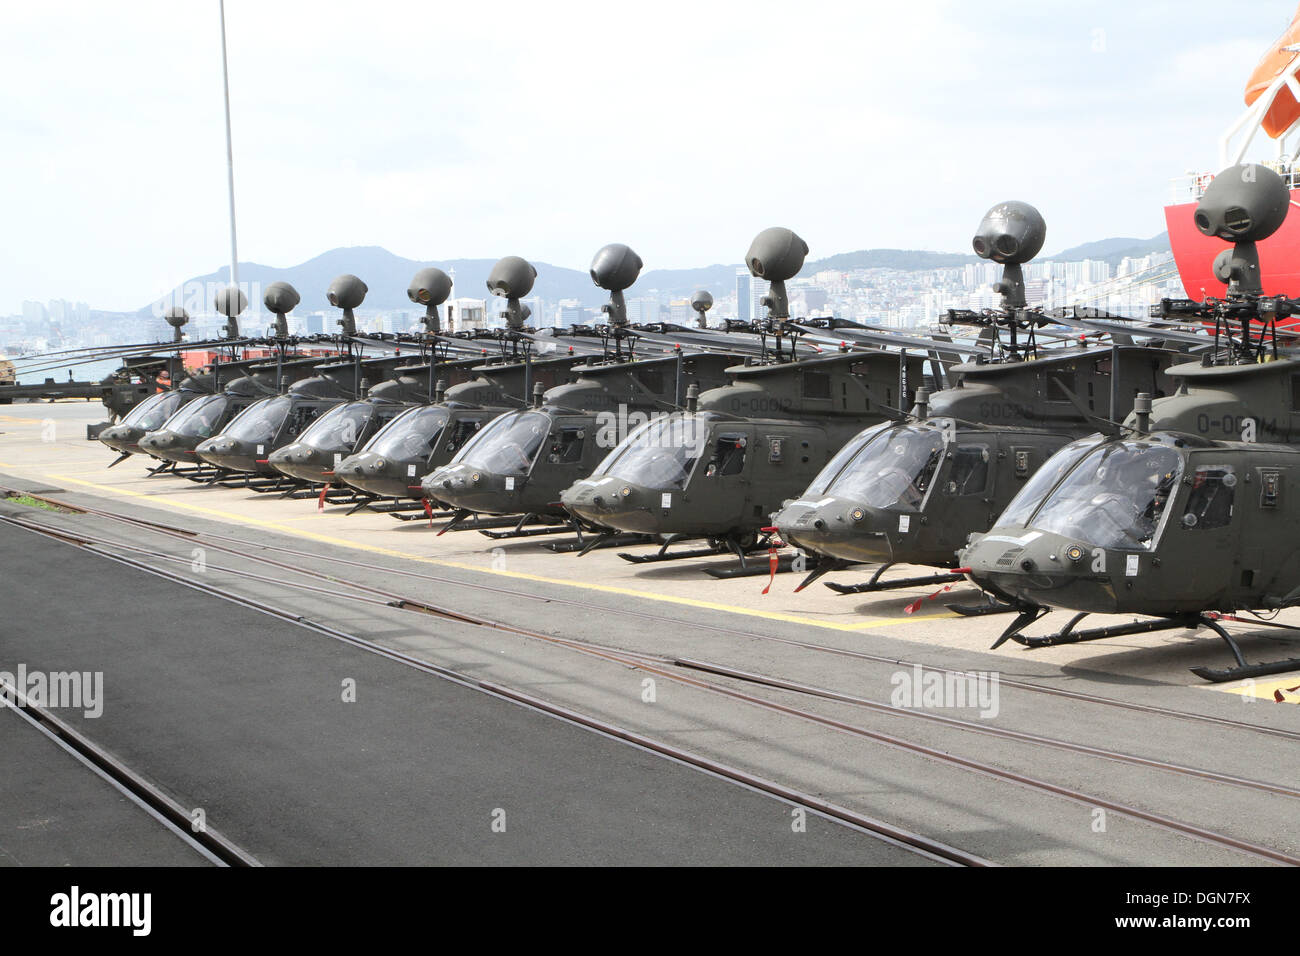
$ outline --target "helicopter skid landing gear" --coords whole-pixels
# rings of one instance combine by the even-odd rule
[[[645,534],[609,532],[592,535],[588,534],[585,540],[577,540],[569,542],[547,542],[542,546],[555,553],[575,553],[580,557],[594,550],[607,547],[654,543],[652,539]]]
[[[796,555],[781,556],[773,566],[771,559],[772,549],[770,543],[772,539],[771,531],[759,534],[748,534],[739,539],[730,536],[722,539],[709,539],[719,553],[727,548],[737,557],[738,564],[731,567],[711,567],[703,570],[713,578],[723,579],[754,576],[764,574],[786,573],[792,570]],[[750,565],[746,560],[746,556],[765,549],[769,550],[769,562]]]
[[[825,574],[834,571],[840,571],[857,563],[837,558],[821,557],[816,566],[793,591],[799,593]]]
[[[720,551],[710,543],[710,547],[672,553],[668,553],[668,548],[673,544],[687,540],[696,540],[685,536],[669,535],[663,541],[658,551],[651,555],[635,554],[620,552],[617,556],[631,563],[638,564],[685,559],[696,557],[716,556]]]
[[[826,582],[826,586],[840,595],[864,593],[909,587],[924,586],[948,583],[964,579],[964,575],[955,573],[944,573],[906,578],[885,582],[880,581],[881,575],[895,564],[891,562],[880,566],[866,583],[855,585],[844,585],[833,582]]]
[[[967,605],[951,603],[945,605],[948,609],[962,616],[980,616],[1014,612],[1019,610],[1016,606],[990,598],[985,604]]]
[[[706,573],[716,578],[723,579],[756,576],[772,573],[769,565],[761,562],[750,563],[730,567],[705,569]],[[785,573],[791,571],[796,555],[784,555],[779,558],[775,573]]]
[[[458,509],[446,524],[436,532],[439,536],[450,531],[461,531],[506,528],[515,527],[520,523],[514,518],[509,516],[503,517],[487,517],[465,509]]]
[[[1237,642],[1216,617],[1209,614],[1179,614],[1114,626],[1075,630],[1076,625],[1087,616],[1086,612],[1075,614],[1060,631],[1049,635],[1029,637],[1020,634],[1020,630],[1046,613],[1049,608],[1024,608],[1019,616],[993,646],[997,647],[1007,639],[1012,639],[1029,649],[1078,643],[1120,636],[1176,629],[1196,630],[1203,627],[1212,630],[1226,644],[1236,663],[1235,667],[1221,668],[1198,666],[1189,669],[1197,676],[1211,682],[1220,683],[1300,670],[1300,657],[1257,664],[1247,663]]]
[[[390,514],[394,519],[405,521],[439,520],[453,517],[455,513],[447,510],[425,512],[422,501],[409,504],[402,502],[396,502],[391,506],[369,504],[370,510]]]
[[[518,518],[511,530],[486,530],[480,529],[480,533],[494,540],[499,540],[530,537],[570,532],[572,528],[566,523],[548,524],[535,522],[529,519],[538,519],[537,515],[530,513],[525,513]],[[537,524],[537,527],[525,527],[531,524]]]

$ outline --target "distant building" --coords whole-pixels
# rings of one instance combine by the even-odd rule
[[[825,289],[813,287],[803,289],[804,315],[811,315],[819,313],[825,310],[829,302],[829,295]]]
[[[753,299],[753,278],[747,268],[738,268],[736,274],[736,317],[739,321],[748,322],[754,318]]]
[[[641,324],[655,323],[661,321],[660,314],[660,303],[658,297],[640,297],[627,300],[627,312],[629,322]]]
[[[669,307],[669,322],[682,325],[692,324],[694,313],[689,299],[682,298],[671,301]]]
[[[559,302],[557,324],[561,327],[570,327],[576,324],[587,324],[589,311],[583,308],[579,300],[575,299],[564,299]]]
[[[446,308],[447,324],[448,331],[468,331],[492,327],[489,322],[486,299],[459,298],[449,301]]]

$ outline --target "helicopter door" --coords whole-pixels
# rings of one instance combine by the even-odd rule
[[[988,487],[989,467],[991,455],[989,446],[982,444],[965,444],[956,446],[952,454],[952,462],[945,488],[949,496],[983,495]]]
[[[725,479],[743,474],[749,437],[743,433],[719,433],[713,444],[710,457],[705,465],[703,475],[708,479]]]
[[[314,422],[324,409],[321,405],[310,403],[302,403],[293,408],[286,417],[283,428],[282,433],[286,441],[293,441]]]
[[[462,448],[478,431],[482,426],[483,420],[479,418],[461,418],[451,423],[451,427],[441,430],[446,436],[443,442],[443,456],[449,458]],[[435,465],[434,459],[438,452],[435,442],[435,448],[431,450],[426,463],[431,468]]]
[[[551,445],[548,452],[548,462],[555,464],[571,464],[581,462],[585,439],[585,429],[578,427],[563,427],[553,436]]]
[[[746,506],[745,471],[751,439],[747,433],[738,429],[715,433],[711,442],[704,445],[690,484],[692,491],[700,496],[699,501],[717,502],[709,508],[715,520],[726,516],[728,520],[743,519]]]
[[[1187,546],[1196,548],[1200,553],[1227,555],[1236,553],[1237,533],[1237,522],[1233,520],[1237,507],[1237,468],[1226,463],[1192,459],[1191,466],[1191,486],[1177,520],[1182,529],[1182,540]]]

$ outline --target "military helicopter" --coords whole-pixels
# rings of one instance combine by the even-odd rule
[[[364,448],[369,440],[415,404],[423,404],[430,399],[442,401],[442,394],[434,395],[434,379],[440,381],[445,392],[450,382],[453,401],[497,398],[502,405],[508,400],[499,393],[502,389],[517,395],[512,405],[524,405],[526,387],[530,387],[534,377],[551,385],[577,358],[568,357],[551,362],[526,362],[510,366],[485,364],[482,357],[450,359],[445,348],[440,362],[437,353],[427,362],[393,368],[393,377],[369,389],[365,398],[335,406],[314,422],[294,442],[270,452],[267,464],[287,476],[314,484],[341,485],[348,474],[363,476],[371,474],[382,483],[381,474],[400,464],[379,454],[339,474],[343,461]],[[429,336],[437,337],[441,324],[437,309],[451,293],[451,279],[440,269],[428,268],[417,272],[407,292],[411,301],[426,305],[425,327]],[[469,426],[471,432],[491,417],[485,408],[476,408],[448,435],[447,446],[457,449],[467,436],[457,439],[453,433]],[[404,469],[399,474],[402,486],[392,497],[410,497],[413,476]],[[439,415],[419,417],[422,426],[436,419],[446,425],[449,409],[444,409]],[[357,506],[366,505],[373,496],[367,491]],[[437,441],[440,430],[428,435]]]
[[[358,453],[343,458],[334,469],[335,478],[369,496],[426,501],[420,479],[448,461],[485,425],[501,415],[526,404],[525,395],[537,385],[549,390],[573,377],[572,369],[581,357],[573,356],[538,360],[528,355],[521,361],[505,361],[487,365],[472,359],[473,379],[447,387],[443,377],[435,391],[434,402],[407,409],[371,438]],[[447,370],[438,366],[440,376]]]
[[[534,385],[533,406],[504,414],[485,427],[446,464],[427,475],[422,482],[425,496],[458,509],[450,529],[473,513],[521,516],[516,533],[533,517],[569,518],[560,503],[560,492],[584,474],[634,425],[679,406],[690,384],[710,388],[725,381],[725,369],[741,359],[737,353],[690,353],[680,350],[650,358],[635,357],[635,335],[628,328],[623,292],[633,284],[642,266],[641,258],[624,244],[610,244],[595,255],[590,271],[594,284],[610,292],[608,338],[614,342],[614,355],[605,361],[573,366],[578,380],[546,391]],[[532,267],[520,259],[507,258],[498,263],[488,281],[489,290],[514,301],[531,287]]]
[[[98,432],[97,439],[118,453],[119,457],[107,466],[111,468],[135,454],[143,454],[139,442],[145,435],[162,427],[165,422],[193,400],[212,393],[212,373],[187,376],[173,389],[154,393],[133,407],[118,424],[105,427]]]
[[[393,398],[376,398],[342,413],[335,407],[352,399],[364,398],[372,382],[390,377],[408,358],[395,353],[365,358],[351,348],[357,336],[353,310],[361,305],[368,288],[358,277],[347,274],[337,277],[328,288],[327,301],[343,310],[341,338],[348,343],[350,355],[334,360],[317,360],[312,375],[289,384],[287,393],[264,398],[244,410],[216,434],[195,446],[195,454],[224,472],[246,476],[245,484],[262,490],[278,488],[284,475],[271,464],[268,456],[282,446],[299,439],[313,422],[329,411],[336,412],[331,424],[341,428],[353,427],[372,433],[376,425],[391,419],[405,405],[400,389]],[[274,476],[274,483],[254,485],[248,475]],[[298,304],[295,291],[291,304]]]
[[[1011,639],[1032,648],[1162,630],[1207,627],[1227,644],[1236,665],[1228,668],[1193,667],[1197,676],[1216,682],[1300,670],[1300,658],[1250,665],[1221,621],[1239,612],[1270,613],[1300,602],[1300,500],[1284,491],[1300,464],[1300,358],[1278,344],[1278,320],[1300,316],[1300,301],[1263,294],[1255,244],[1279,229],[1289,206],[1289,191],[1278,175],[1262,166],[1246,166],[1223,171],[1206,191],[1194,214],[1199,231],[1235,243],[1215,259],[1214,272],[1228,287],[1222,299],[1162,301],[1152,312],[1213,321],[1216,350],[1198,362],[1175,365],[1167,373],[1180,384],[1175,394],[1153,400],[1143,393],[1123,427],[1110,423],[1102,433],[1067,445],[1033,477],[986,534],[974,536],[958,558],[972,580],[1021,611],[993,646]],[[1055,634],[1033,637],[1021,633],[1026,626],[1057,607],[1079,611]],[[1088,613],[1135,613],[1151,619],[1117,626],[1077,629]],[[1261,618],[1259,626],[1296,630]]]
[[[972,530],[986,530],[1039,467],[1061,447],[1096,430],[1098,420],[1127,415],[1137,393],[1163,394],[1173,386],[1163,373],[1177,354],[1166,348],[1116,345],[1103,351],[1069,344],[1040,350],[1034,332],[1053,319],[1039,309],[1027,310],[1022,269],[1041,249],[1047,229],[1039,211],[1024,202],[1003,202],[986,212],[972,244],[978,255],[1003,265],[1003,277],[993,288],[1002,294],[1001,310],[984,313],[948,312],[949,324],[964,323],[994,331],[992,362],[983,355],[947,370],[953,386],[935,393],[920,389],[910,417],[868,428],[847,443],[796,500],[787,502],[773,520],[781,539],[821,558],[796,590],[801,590],[826,573],[864,562],[879,565],[867,583],[853,585],[827,584],[843,595],[955,581],[963,576],[952,572],[882,581],[882,575],[897,563],[955,569],[955,554]],[[954,608],[971,613],[1006,609],[996,605]]]
[[[305,377],[323,360],[319,357],[287,357],[282,348],[274,360],[256,358],[214,362],[211,367],[211,393],[197,397],[180,408],[157,428],[140,437],[136,443],[142,452],[170,464],[170,471],[190,478],[206,480],[212,476],[212,469],[205,467],[196,453],[196,446],[219,430],[258,399],[277,394],[284,383]],[[234,286],[217,291],[214,304],[218,312],[227,316],[227,342],[232,346],[248,341],[239,336],[237,318],[247,305],[247,295]],[[285,300],[297,301],[297,293],[284,283],[275,283],[267,289],[267,307],[279,306]],[[176,467],[181,464],[194,466],[183,471]]]
[[[594,525],[625,532],[658,535],[665,542],[658,555],[623,555],[630,560],[661,560],[730,551],[740,558],[759,544],[761,531],[770,524],[770,514],[783,499],[796,495],[864,423],[889,419],[897,406],[908,406],[924,373],[924,355],[880,350],[850,351],[788,361],[728,368],[730,383],[689,399],[687,409],[641,427],[605,458],[589,476],[569,486],[559,498],[567,510]],[[779,337],[789,316],[785,282],[801,270],[808,246],[789,229],[773,228],[759,233],[745,258],[752,274],[771,283],[766,298],[769,328]],[[688,538],[708,538],[708,549],[669,556],[668,544]]]

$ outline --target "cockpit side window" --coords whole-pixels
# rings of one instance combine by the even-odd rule
[[[581,428],[568,427],[561,428],[553,440],[548,455],[548,460],[553,463],[565,464],[581,461],[585,435],[585,430]]]
[[[293,410],[287,418],[285,435],[290,439],[296,438],[320,415],[323,410],[320,406],[304,404]]]
[[[447,441],[446,452],[450,454],[455,452],[463,446],[479,429],[481,422],[475,419],[463,419],[456,422],[453,430]]]
[[[953,454],[953,462],[948,485],[948,493],[952,495],[969,495],[982,494],[987,486],[990,456],[990,451],[987,445],[958,445]]]
[[[1184,527],[1197,530],[1207,530],[1224,527],[1231,523],[1237,480],[1233,466],[1224,464],[1197,465],[1191,480],[1191,489],[1182,519]]]
[[[705,477],[723,477],[740,473],[744,466],[747,442],[745,434],[721,433],[715,441],[711,457],[706,467]]]

